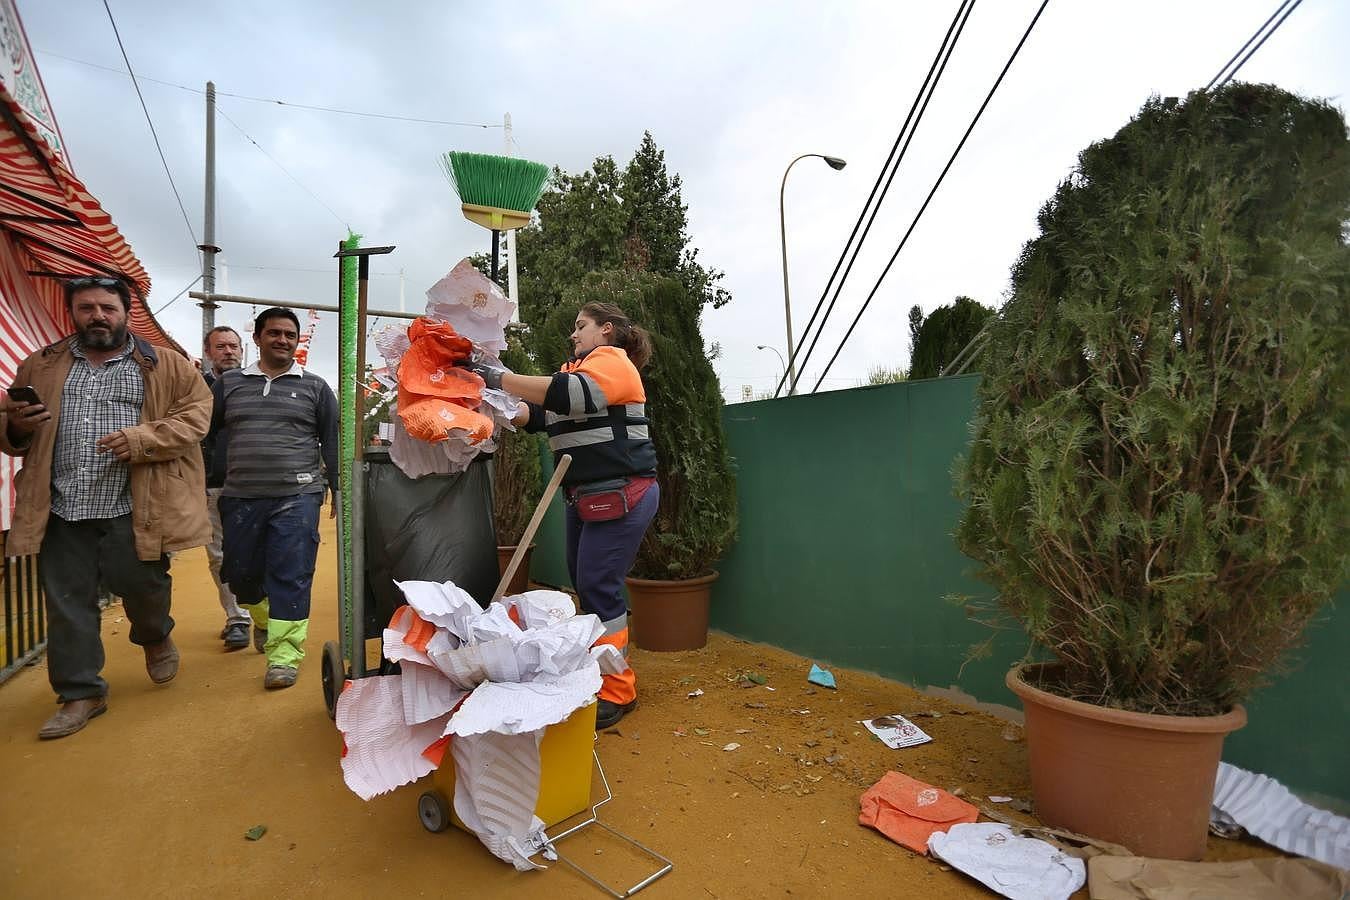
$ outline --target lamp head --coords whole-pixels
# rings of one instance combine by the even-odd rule
[[[829,156],[823,156],[824,161],[834,170],[842,170],[847,164],[846,160],[837,157]]]

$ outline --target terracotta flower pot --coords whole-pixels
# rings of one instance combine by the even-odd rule
[[[1031,686],[1024,678],[1053,667],[1043,663],[1010,669],[1005,683],[1023,702],[1035,812],[1044,823],[1124,845],[1141,856],[1199,861],[1205,853],[1211,800],[1225,735],[1246,725],[1246,712],[1240,704],[1224,715],[1202,717],[1141,714],[1067,699]]]
[[[626,578],[630,610],[630,634],[632,642],[641,649],[656,651],[682,651],[702,648],[707,642],[711,588],[719,574],[715,573],[700,578],[673,581]]]
[[[532,542],[527,549],[505,592],[505,596],[513,596],[524,592],[528,589],[530,556],[536,545]],[[499,564],[499,573],[504,574],[518,545],[498,545],[497,549]]]

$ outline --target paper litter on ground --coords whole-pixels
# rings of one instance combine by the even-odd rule
[[[571,599],[561,592],[536,590],[491,604],[486,610],[451,582],[396,581],[408,605],[396,611],[384,633],[385,656],[400,663],[401,674],[353,679],[337,698],[336,722],[345,739],[342,767],[346,784],[365,800],[415,780],[442,765],[456,764],[455,812],[492,853],[523,871],[538,867],[528,858],[542,846],[542,823],[533,815],[538,796],[538,743],[545,729],[593,702],[604,672],[623,672],[628,664],[611,645],[593,646],[604,630],[595,615],[576,615]]]
[[[1217,774],[1210,821],[1224,825],[1240,825],[1256,837],[1282,850],[1345,869],[1350,869],[1350,820],[1302,802],[1276,780],[1221,762]]]
[[[807,677],[808,682],[813,684],[832,689],[837,689],[835,679],[832,673],[828,670],[822,668],[813,663]]]
[[[893,750],[922,744],[932,741],[932,738],[903,716],[897,714],[860,721],[864,726]]]
[[[1086,882],[1086,869],[1084,862],[1041,840],[1017,836],[1005,825],[997,823],[954,824],[945,832],[938,831],[929,836],[927,844],[930,853],[1010,900],[1048,900],[1068,897]]]

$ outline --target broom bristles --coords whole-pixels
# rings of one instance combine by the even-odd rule
[[[527,213],[531,212],[542,194],[550,173],[549,166],[523,159],[485,154],[451,151],[441,155],[440,162],[447,179],[463,203],[494,207]]]

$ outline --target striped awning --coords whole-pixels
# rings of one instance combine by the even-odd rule
[[[4,84],[0,82],[0,226],[20,251],[27,273],[62,336],[73,331],[60,291],[62,280],[83,275],[104,275],[124,279],[130,286],[133,299],[129,330],[153,343],[182,350],[153,317],[145,302],[150,289],[150,279],[107,213],[47,143]],[[29,347],[29,352],[45,344]]]
[[[19,363],[29,355],[75,331],[64,301],[63,280],[84,275],[104,275],[123,279],[131,286],[130,330],[150,342],[183,350],[157,323],[145,303],[151,285],[147,274],[109,217],[39,131],[0,80],[0,387],[13,385]],[[0,534],[10,527],[14,498],[14,478],[21,460],[0,454]]]

